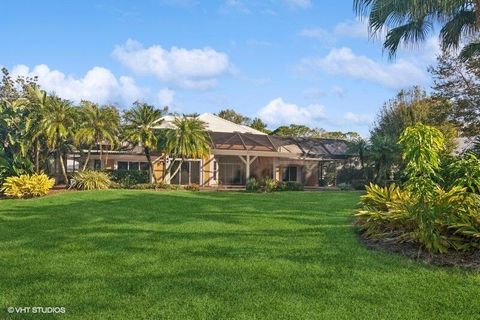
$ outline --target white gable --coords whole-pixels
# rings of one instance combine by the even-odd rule
[[[199,116],[200,120],[206,123],[207,129],[208,131],[217,132],[224,132],[231,133],[235,132],[256,134],[266,135],[262,132],[244,125],[239,125],[209,113],[204,113]],[[175,128],[173,124],[175,117],[173,116],[166,116],[161,119],[163,120],[157,128],[171,129]]]

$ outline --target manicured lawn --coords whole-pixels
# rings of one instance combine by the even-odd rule
[[[0,319],[44,319],[53,317],[34,314],[8,315],[7,306],[64,306],[67,312],[58,319],[455,319],[480,319],[480,278],[478,274],[457,269],[427,266],[401,257],[367,250],[357,242],[351,216],[358,200],[359,193],[281,193],[271,194],[120,191],[106,191],[65,193],[27,201],[0,200]]]

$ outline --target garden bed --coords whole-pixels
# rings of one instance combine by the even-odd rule
[[[469,252],[447,251],[449,252],[443,254],[437,253],[430,253],[417,244],[411,243],[400,243],[386,239],[370,239],[359,234],[359,241],[369,249],[405,256],[416,261],[437,266],[446,266],[450,267],[454,266],[476,271],[480,271],[480,250]]]

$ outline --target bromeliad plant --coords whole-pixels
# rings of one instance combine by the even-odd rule
[[[364,236],[368,238],[386,239],[398,242],[415,242],[432,252],[445,252],[450,249],[459,250],[468,250],[480,248],[480,197],[472,191],[465,182],[459,179],[451,186],[444,188],[439,184],[444,180],[439,174],[440,168],[440,159],[439,154],[442,150],[444,141],[442,133],[435,128],[420,124],[405,129],[398,143],[404,148],[403,159],[406,164],[405,169],[408,181],[401,188],[393,184],[384,188],[374,185],[367,186],[367,194],[361,197],[362,208],[356,215]],[[452,170],[465,170],[470,173],[473,160],[467,163],[460,162],[452,164]],[[472,185],[476,184],[470,181]]]

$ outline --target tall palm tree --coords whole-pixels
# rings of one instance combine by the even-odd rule
[[[166,109],[157,109],[153,106],[139,102],[135,102],[133,108],[124,112],[125,132],[125,139],[133,144],[138,144],[142,146],[147,160],[149,164],[150,172],[150,179],[157,183],[157,180],[154,174],[152,158],[151,157],[152,152],[156,150],[158,141],[157,131],[155,127],[160,123],[159,121],[166,111]]]
[[[88,149],[86,158],[83,164],[82,171],[87,168],[90,158],[93,146],[98,143],[100,151],[100,157],[102,160],[103,152],[103,143],[107,141],[110,146],[116,145],[118,141],[119,129],[119,116],[116,108],[108,106],[100,107],[88,101],[83,101],[82,106],[80,110],[78,131],[75,134],[75,143],[79,146],[83,144],[87,146]]]
[[[72,107],[70,102],[56,97],[48,97],[44,114],[42,121],[42,126],[46,139],[48,147],[53,149],[59,162],[65,182],[68,183],[68,178],[64,159],[64,152],[70,140],[73,136],[73,130],[77,116],[76,110]]]
[[[44,131],[42,125],[42,120],[44,116],[48,101],[48,96],[46,92],[42,90],[37,86],[31,87],[30,85],[27,89],[27,94],[29,98],[30,102],[29,106],[30,110],[29,114],[27,118],[28,128],[28,132],[29,140],[33,148],[35,166],[35,170],[38,174],[40,171],[40,155],[45,142],[45,138]]]
[[[460,47],[464,41],[478,34],[480,30],[480,0],[354,0],[354,7],[358,15],[362,16],[367,15],[370,31],[374,35],[387,30],[384,46],[391,57],[395,55],[400,43],[411,44],[416,44],[425,40],[436,24],[442,25],[440,32],[440,40],[444,49],[452,48],[456,49]],[[480,54],[480,40],[473,40],[462,49],[461,57],[465,59]]]
[[[169,129],[165,134],[165,153],[169,155],[175,159],[179,158],[180,160],[176,169],[170,176],[170,178],[175,176],[179,171],[183,162],[187,159],[196,159],[204,157],[210,153],[211,143],[210,136],[206,130],[206,124],[196,116],[190,117],[184,115],[181,117],[176,117],[173,123],[176,129]],[[166,172],[170,172],[175,162],[173,160]]]

